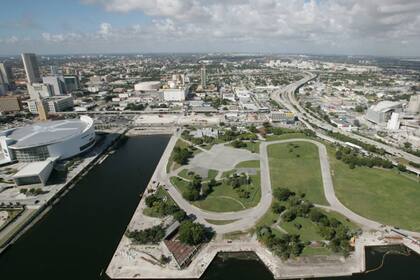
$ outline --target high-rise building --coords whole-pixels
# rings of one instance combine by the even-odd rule
[[[31,99],[36,99],[49,97],[53,95],[53,87],[49,84],[36,83],[32,84],[27,84],[27,87],[29,95]]]
[[[48,84],[52,86],[53,90],[53,95],[61,95],[65,94],[66,90],[63,76],[47,76],[42,78],[44,84]]]
[[[0,96],[2,96],[6,94],[8,89],[7,84],[4,84],[0,83]]]
[[[47,113],[55,113],[69,110],[74,107],[74,104],[73,97],[69,95],[70,96],[57,96],[46,98],[41,99],[43,100],[32,99],[27,101],[28,108],[31,113],[35,114],[39,114],[40,112],[40,103],[42,103]]]
[[[51,76],[55,76],[59,74],[58,71],[58,67],[56,66],[50,66],[50,74]]]
[[[22,106],[21,101],[19,96],[3,96],[1,97],[0,98],[0,112],[13,112],[20,111],[22,110]]]
[[[64,77],[64,81],[66,90],[69,92],[73,91],[78,90],[80,89],[80,85],[78,77],[75,75],[67,75],[65,76]]]
[[[26,74],[28,83],[32,84],[33,83],[38,83],[42,81],[39,68],[38,62],[35,54],[33,53],[22,53],[21,57],[23,62]]]
[[[206,69],[204,65],[203,65],[200,72],[201,84],[202,88],[205,89],[207,85],[206,80],[207,79],[206,74]]]
[[[407,107],[407,112],[413,114],[418,114],[420,111],[420,94],[415,94],[417,95],[412,95],[410,98],[410,100]]]
[[[10,89],[10,86],[13,82],[13,77],[11,69],[11,67],[3,63],[0,63],[0,84],[7,84],[9,87]]]

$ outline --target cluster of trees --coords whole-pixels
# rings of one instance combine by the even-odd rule
[[[181,242],[185,244],[192,245],[197,245],[207,241],[211,238],[212,232],[207,229],[203,225],[199,223],[195,223],[188,219],[184,219],[181,223],[178,231],[179,235],[178,237]],[[161,225],[157,225],[147,229],[141,230],[127,231],[126,234],[127,237],[134,240],[137,244],[156,244],[160,242],[164,238],[165,234],[165,229]]]
[[[127,231],[126,234],[127,237],[134,240],[136,243],[141,244],[156,244],[160,242],[163,238],[165,235],[165,231],[161,225],[157,225],[150,228],[138,231],[138,230],[131,231]]]
[[[311,102],[306,102],[305,105],[306,108],[311,111],[318,115],[320,117],[325,121],[331,124],[332,124],[330,119],[329,115],[322,110],[320,105],[319,105],[316,107],[312,107],[312,106]]]
[[[354,109],[356,112],[362,113],[367,109],[366,106],[362,105],[356,105]]]
[[[335,252],[341,252],[345,255],[349,254],[350,248],[349,241],[352,235],[348,227],[344,226],[341,222],[334,218],[330,218],[314,207],[312,203],[304,198],[305,194],[298,195],[286,188],[278,188],[274,190],[273,195],[277,201],[272,204],[272,211],[277,214],[281,214],[282,221],[290,222],[299,217],[308,218],[313,222],[317,224],[320,235],[324,238],[329,241],[330,248]]]
[[[235,189],[238,194],[240,198],[250,198],[251,193],[246,189],[242,187],[251,184],[251,178],[245,174],[243,173],[239,175],[235,173],[233,175],[228,178],[227,179],[227,183],[233,187],[233,189]]]
[[[409,160],[409,165],[410,165],[416,168],[420,168],[420,164],[410,161]]]
[[[208,231],[203,225],[199,223],[195,223],[190,220],[186,220],[181,223],[178,233],[180,233],[178,237],[181,242],[185,244],[192,245],[197,245],[207,241],[211,236],[211,232]]]
[[[184,148],[177,146],[176,145],[173,151],[174,152],[173,159],[176,163],[183,165],[187,164],[189,159],[192,155],[193,154],[191,150],[188,148]]]
[[[307,200],[304,199],[305,194],[296,195],[295,193],[286,188],[278,188],[274,190],[273,195],[277,201],[273,203],[272,208],[273,212],[278,214],[282,214],[281,216],[284,221],[288,222],[292,221],[298,217],[306,217],[309,213],[312,207],[313,209],[313,204]]]
[[[240,140],[236,140],[232,142],[232,146],[235,148],[243,148],[247,147],[247,144],[244,142]]]
[[[213,186],[214,187],[218,185],[218,183],[215,179],[211,179],[209,182],[205,183],[202,182],[202,178],[198,175],[195,175],[192,180],[189,184],[187,190],[183,192],[183,197],[188,200],[191,201],[196,201],[201,199],[205,199],[213,190]]]
[[[263,126],[266,134],[270,134],[279,135],[290,133],[296,133],[300,131],[298,130],[288,128],[280,127],[273,127],[270,123],[266,122],[262,124],[264,125]]]
[[[229,105],[230,101],[229,100],[216,97],[211,100],[211,104],[213,108],[219,109],[220,106],[224,106]]]
[[[305,245],[300,239],[300,235],[293,235],[285,234],[277,236],[272,232],[271,228],[265,226],[257,229],[257,238],[275,254],[285,260],[291,257],[296,257],[300,255],[304,249]]]
[[[374,145],[368,144],[358,140],[352,138],[342,134],[341,133],[333,132],[330,131],[329,133],[328,131],[328,135],[334,138],[344,142],[349,142],[359,146],[366,150],[370,152],[375,153],[382,155],[386,154],[385,153],[385,150],[378,148]]]
[[[329,241],[329,246],[333,252],[340,252],[347,256],[351,249],[349,242],[352,236],[351,232],[348,228],[335,218],[329,218],[316,208],[312,208],[309,214],[309,218],[318,225],[320,235],[324,238]]]
[[[138,111],[143,111],[147,106],[147,104],[141,104],[129,103],[125,109],[125,110]]]
[[[271,127],[273,126],[269,123],[267,122],[263,124],[265,132],[265,134],[269,134],[280,135],[292,133],[302,133],[310,137],[315,137],[316,135],[317,134],[313,131],[309,129],[302,129],[304,130],[295,129],[280,127]]]
[[[176,220],[181,222],[187,218],[186,212],[178,207],[177,205],[169,203],[165,201],[160,197],[157,194],[148,195],[145,199],[146,206],[153,210],[153,211],[157,216],[162,217],[170,215],[172,215]]]
[[[376,156],[372,157],[368,157],[361,155],[353,149],[348,147],[340,147],[335,153],[336,159],[341,160],[345,163],[348,164],[351,169],[355,168],[357,166],[363,166],[372,167],[376,166],[386,168],[392,168],[393,166],[392,162],[386,159]]]
[[[418,149],[414,150],[411,143],[409,142],[405,142],[404,145],[403,149],[407,152],[419,157],[420,157],[420,149]],[[410,162],[409,164],[413,166],[418,168],[418,166],[414,165],[417,163]]]
[[[41,188],[33,188],[29,189],[23,188],[20,190],[20,193],[34,196],[39,195],[45,193]]]

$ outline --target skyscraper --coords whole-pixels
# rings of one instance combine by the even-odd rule
[[[200,75],[201,81],[201,85],[204,90],[206,87],[206,78],[207,80],[206,73],[206,69],[204,65],[203,65],[201,69]]]
[[[53,94],[56,95],[63,95],[66,91],[64,81],[64,77],[62,76],[47,76],[42,78],[44,84],[48,84],[52,86],[53,88]]]
[[[37,83],[42,82],[41,76],[40,74],[38,62],[35,54],[33,53],[22,53],[21,57],[22,57],[23,62],[27,78],[28,83],[32,84],[33,83]]]
[[[13,80],[12,72],[10,67],[7,65],[3,63],[0,63],[0,83],[6,84],[10,86],[12,84]]]

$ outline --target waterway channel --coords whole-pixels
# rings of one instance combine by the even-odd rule
[[[132,137],[113,154],[106,159],[102,164],[95,167],[82,179],[76,185],[44,218],[30,229],[14,244],[0,256],[0,279],[10,280],[31,279],[89,280],[109,279],[103,274],[135,209],[142,193],[152,174],[169,139],[169,136],[154,135],[150,136]],[[227,258],[218,257],[203,277],[207,280],[238,279],[273,279],[270,273],[258,260],[247,258]],[[390,255],[386,258],[384,267],[376,272],[340,279],[386,280],[396,279],[415,280],[420,279],[420,256],[408,256]],[[382,254],[373,251],[368,253],[368,264],[372,267],[380,263]]]

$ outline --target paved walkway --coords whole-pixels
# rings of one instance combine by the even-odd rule
[[[236,231],[245,231],[253,227],[264,215],[269,209],[272,203],[272,193],[269,164],[267,150],[268,145],[293,142],[306,142],[314,144],[318,147],[322,177],[324,193],[329,205],[324,207],[337,212],[360,225],[364,230],[384,230],[384,226],[380,223],[361,216],[355,213],[342,204],[336,196],[334,189],[328,157],[327,150],[324,144],[314,140],[298,138],[266,142],[260,142],[260,153],[261,191],[261,199],[258,205],[252,208],[235,212],[225,212],[221,213],[206,211],[195,206],[183,198],[181,194],[176,187],[172,185],[169,179],[172,174],[166,174],[166,165],[159,166],[156,180],[164,183],[167,187],[168,192],[178,205],[189,214],[193,214],[199,222],[211,227],[218,233],[226,233]],[[178,138],[176,135],[172,137],[164,154],[165,158],[169,159],[170,154]],[[218,225],[210,224],[205,220],[235,220],[237,221],[224,225]],[[401,230],[403,232],[412,236],[419,237],[420,233]],[[167,159],[160,162],[167,162]]]

